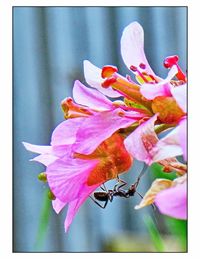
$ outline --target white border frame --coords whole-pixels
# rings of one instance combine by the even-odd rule
[[[0,80],[1,78],[0,87],[1,91],[0,98],[0,116],[1,120],[0,133],[1,152],[0,153],[0,228],[0,254],[11,257],[27,257],[27,255],[31,257],[42,256],[50,258],[60,256],[65,258],[68,256],[106,257],[110,258],[113,254],[90,253],[84,254],[69,253],[70,255],[53,253],[23,253],[12,253],[12,173],[12,7],[15,6],[188,6],[188,32],[189,46],[188,50],[189,84],[188,98],[189,102],[189,145],[188,149],[189,155],[189,204],[188,253],[162,253],[163,257],[175,256],[176,259],[200,254],[199,249],[199,230],[200,212],[199,208],[198,191],[200,183],[199,179],[200,175],[198,162],[199,158],[199,147],[198,143],[199,137],[199,113],[200,109],[198,105],[200,102],[200,84],[198,80],[200,67],[199,60],[199,54],[200,38],[198,34],[200,21],[199,8],[198,1],[194,0],[183,1],[181,0],[161,0],[153,1],[147,0],[143,1],[123,0],[100,0],[96,1],[92,0],[71,1],[57,0],[8,0],[0,2]],[[125,253],[122,255],[119,253],[114,253],[115,258],[130,256],[135,256],[135,253]],[[137,258],[142,258],[150,255],[143,253],[137,253]],[[160,258],[161,253],[154,253],[155,258]]]

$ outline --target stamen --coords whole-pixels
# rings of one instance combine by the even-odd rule
[[[179,59],[177,55],[173,55],[175,56],[170,56],[165,58],[164,63],[163,63],[165,68],[170,68],[174,65],[177,65],[177,63]]]
[[[130,68],[133,72],[137,72],[138,70],[138,68],[136,66],[132,65],[131,64]]]
[[[183,80],[185,83],[187,80],[186,75],[183,73],[179,65],[178,64],[179,57],[177,55],[171,56],[170,56],[166,58],[165,59],[163,63],[165,65],[163,66],[169,69],[170,68],[174,65],[177,67],[178,71],[178,74],[177,72],[176,76],[179,80]]]
[[[111,77],[115,72],[119,72],[118,71],[117,67],[113,66],[104,66],[102,69],[102,70],[101,74],[102,78],[106,78]]]
[[[101,87],[107,88],[111,86],[111,85],[117,81],[116,77],[113,76],[108,78],[101,84],[103,86]]]
[[[138,75],[142,78],[144,82],[148,83],[148,81],[144,75],[140,72],[136,66],[132,65],[131,64],[130,68],[133,72],[137,72]],[[140,66],[142,64],[141,62]]]
[[[139,67],[142,69],[145,69],[146,67],[147,66],[143,63],[140,63]]]
[[[149,74],[148,76],[153,80],[156,82],[154,83],[158,83],[158,81],[153,75]]]

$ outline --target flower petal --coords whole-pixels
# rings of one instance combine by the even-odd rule
[[[42,154],[38,156],[30,160],[30,161],[34,161],[44,164],[46,166],[47,166],[51,164],[57,160],[59,158],[51,154]]]
[[[180,144],[182,148],[183,154],[183,156],[186,162],[187,158],[187,121],[188,120],[184,119],[180,121],[179,126],[179,136]]]
[[[185,85],[181,85],[173,88],[171,90],[173,96],[180,107],[184,112],[187,112],[187,84],[183,84]]]
[[[174,187],[168,189],[161,192],[157,194],[155,201],[155,203],[159,209],[161,213],[162,213],[169,216],[180,219],[187,219],[187,187],[186,183],[182,184],[179,184]]]
[[[69,204],[67,214],[65,221],[65,232],[67,232],[69,228],[70,224],[71,224],[74,217],[80,207],[85,201],[89,196],[99,185],[100,184],[96,185],[88,187],[89,186],[84,186],[84,188],[80,197],[75,200],[71,201]]]
[[[126,118],[125,116],[121,116],[120,113],[126,113],[121,110],[119,108],[112,111],[108,111],[102,112],[96,115],[88,117],[83,123],[77,133],[77,138],[75,143],[73,146],[73,151],[78,152],[76,153],[87,154],[85,155],[92,153],[99,145],[101,143],[106,139],[110,137],[113,133],[117,131],[118,129],[127,127],[134,123],[138,119],[130,118]]]
[[[161,191],[171,187],[173,183],[172,181],[167,179],[163,179],[159,178],[159,179],[154,180],[150,188],[146,193],[142,200],[141,200],[140,204],[135,206],[135,209],[139,209],[152,204],[153,203],[155,199],[157,194]]]
[[[60,201],[57,197],[56,199],[52,201],[52,204],[53,208],[57,214],[62,210],[67,203],[65,202]]]
[[[95,88],[103,94],[109,97],[115,98],[123,96],[121,94],[116,91],[111,88],[113,87],[104,88],[103,89],[102,84],[104,80],[101,76],[101,72],[102,70],[94,65],[89,61],[88,60],[84,60],[84,74],[86,82],[92,87]]]
[[[125,139],[124,143],[126,148],[131,155],[138,160],[143,161],[149,165],[153,162],[152,158],[151,151],[158,141],[158,138],[154,130],[154,124],[157,119],[157,114],[156,114],[147,121],[143,123]]]
[[[158,141],[158,142],[154,148],[152,153],[154,162],[168,158],[178,156],[184,154],[184,158],[186,159],[186,154],[187,150],[186,145],[187,140],[186,137],[186,119],[183,119],[176,128],[175,128],[169,133],[164,137]]]
[[[170,70],[166,79],[164,80],[162,80],[158,83],[154,84],[146,83],[141,85],[140,91],[143,96],[149,100],[153,100],[155,97],[160,96],[172,96],[171,91],[171,89],[173,89],[172,85],[170,84],[170,80],[176,75],[178,71],[176,66],[173,66]]]
[[[98,110],[98,111],[114,109],[111,101],[98,91],[94,89],[90,89],[82,84],[80,81],[76,80],[74,84],[73,91],[73,97],[76,102],[82,105],[88,106],[92,109]]]
[[[143,96],[147,99],[149,100],[153,100],[155,97],[160,96],[171,96],[171,92],[169,91],[170,87],[170,83],[162,81],[163,82],[161,82],[157,84],[148,84],[148,83],[141,85],[140,91]]]
[[[22,142],[25,147],[27,150],[35,153],[44,154],[46,153],[47,154],[52,152],[52,147],[50,146],[34,145],[26,142]]]
[[[67,145],[73,144],[74,143],[76,138],[76,134],[81,124],[84,120],[84,118],[80,117],[82,118],[77,118],[69,119],[59,124],[55,129],[52,134],[51,143],[52,146]]]
[[[142,62],[146,66],[145,70],[148,74],[155,75],[148,62],[145,55],[144,50],[144,32],[142,27],[139,23],[135,22],[134,22],[130,24],[124,29],[121,39],[121,54],[125,64],[130,70],[130,66],[133,65],[137,67],[137,69]]]
[[[90,173],[98,163],[98,160],[90,160],[72,159],[68,157],[64,159],[60,159],[56,161],[52,164],[48,166],[46,171],[47,175],[48,184],[49,184],[51,190],[58,199],[63,202],[69,202],[79,197]]]

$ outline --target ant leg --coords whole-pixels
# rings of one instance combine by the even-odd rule
[[[126,183],[128,182],[123,181],[125,180],[120,179],[118,175],[117,176],[117,181],[118,181],[115,185],[113,190],[115,191],[119,191],[119,189],[128,184]],[[118,184],[122,183],[121,184],[121,185]]]
[[[104,187],[100,186],[100,187],[104,192],[108,192],[107,187],[106,189],[105,183],[102,184],[103,186]]]
[[[91,196],[89,196],[95,204],[96,204],[101,208],[103,209],[107,206],[108,200],[105,201],[104,205],[103,205],[98,202]]]
[[[109,190],[108,193],[108,199],[111,203],[113,200],[113,195],[114,191],[113,190]]]

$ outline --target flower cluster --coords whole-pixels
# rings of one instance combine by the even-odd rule
[[[66,232],[79,208],[84,202],[96,189],[107,181],[117,178],[119,174],[127,172],[131,167],[135,159],[143,162],[149,166],[155,162],[163,166],[163,171],[167,173],[176,171],[177,177],[174,181],[163,179],[156,179],[136,209],[155,203],[161,212],[170,216],[186,220],[187,215],[186,204],[186,162],[187,158],[186,135],[186,87],[187,79],[178,64],[178,56],[167,57],[164,61],[164,65],[168,70],[168,76],[163,79],[156,75],[149,65],[144,52],[144,33],[142,27],[137,22],[133,22],[124,29],[121,39],[121,55],[131,74],[125,77],[119,74],[115,66],[105,66],[101,69],[97,67],[87,60],[84,61],[84,73],[86,81],[90,87],[86,87],[79,81],[75,81],[73,89],[73,98],[69,97],[63,100],[61,104],[64,114],[65,120],[57,126],[52,135],[50,146],[41,146],[24,143],[26,149],[39,154],[33,160],[46,165],[46,172],[41,176],[46,179],[53,196],[52,204],[54,209],[58,214],[67,204],[68,208],[65,225]],[[182,154],[185,163],[181,163],[176,158]],[[166,131],[165,136],[161,138],[159,133]],[[135,78],[133,82],[132,75]]]

